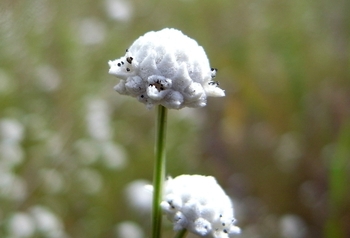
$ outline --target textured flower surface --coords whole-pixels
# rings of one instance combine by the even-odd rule
[[[182,175],[172,179],[168,179],[165,184],[164,197],[161,206],[163,211],[174,225],[174,230],[186,229],[193,233],[204,237],[225,238],[231,237],[240,233],[240,228],[234,225],[235,221],[231,200],[217,183],[214,177],[197,175]]]
[[[183,34],[180,30],[166,28],[157,32],[151,31],[140,37],[126,50],[126,55],[113,61],[108,62],[110,67],[109,73],[118,77],[122,80],[115,86],[115,90],[121,94],[129,95],[135,97],[150,108],[160,104],[168,108],[177,109],[185,107],[205,107],[208,96],[219,97],[225,96],[224,91],[218,87],[218,83],[213,80],[216,74],[217,69],[210,68],[209,61],[203,48],[198,45],[196,41]]]

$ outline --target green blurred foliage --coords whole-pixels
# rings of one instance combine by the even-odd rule
[[[229,1],[189,0],[166,1],[116,0],[115,16],[109,14],[113,1],[3,0],[0,5],[0,120],[14,120],[24,127],[23,137],[15,146],[18,157],[20,162],[7,167],[3,165],[7,155],[0,155],[2,180],[8,175],[14,176],[19,191],[10,189],[0,181],[0,237],[11,237],[11,219],[18,212],[26,213],[35,206],[47,207],[61,222],[63,233],[56,236],[37,230],[32,237],[116,237],[115,226],[125,220],[135,221],[149,235],[149,216],[141,215],[130,207],[124,193],[127,184],[138,179],[152,180],[155,113],[133,99],[114,93],[113,86],[119,81],[108,74],[108,61],[120,57],[136,38],[148,31],[171,27],[180,29],[204,47],[213,66],[219,69],[217,78],[228,96],[224,98],[210,98],[206,108],[173,111],[169,113],[167,167],[169,175],[174,176],[187,173],[214,175],[234,200],[238,223],[243,229],[242,237],[350,237],[349,187],[350,161],[347,124],[350,120],[350,13],[350,2],[343,0],[328,1],[300,0]],[[101,105],[107,108],[103,111],[109,135],[101,139],[89,131],[89,112],[98,110]],[[112,154],[126,153],[126,162],[109,161],[107,148],[112,148]],[[172,236],[171,226],[165,225],[166,238]],[[5,151],[7,140],[3,135],[1,151]]]

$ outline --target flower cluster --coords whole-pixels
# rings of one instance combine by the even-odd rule
[[[167,215],[168,219],[174,223],[174,230],[186,229],[195,234],[206,237],[223,238],[228,238],[240,233],[240,228],[234,225],[235,220],[231,200],[217,183],[214,177],[197,175],[182,175],[172,179],[168,179],[165,184],[164,198],[161,204],[163,212]]]
[[[185,107],[202,107],[206,105],[207,96],[220,97],[225,95],[224,91],[218,87],[218,83],[213,80],[216,74],[217,69],[210,67],[208,59],[203,48],[198,45],[196,41],[183,34],[180,30],[166,28],[157,32],[151,31],[140,37],[126,50],[126,54],[121,58],[108,62],[110,67],[109,73],[116,76],[122,80],[115,86],[115,90],[121,94],[129,95],[136,98],[150,108],[159,104],[172,109],[179,109]]]

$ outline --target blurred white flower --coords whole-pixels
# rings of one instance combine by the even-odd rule
[[[16,119],[4,118],[0,120],[0,168],[5,169],[5,168],[10,169],[20,164],[24,161],[24,151],[21,143],[24,138],[25,130],[24,125]]]
[[[4,198],[13,201],[15,201],[19,202],[24,201],[27,197],[27,185],[25,180],[11,172],[1,170],[5,168],[0,167],[0,198]]]
[[[131,2],[126,0],[105,0],[105,6],[108,16],[114,20],[123,21],[125,22],[130,20],[133,14],[133,8]]]
[[[121,94],[129,95],[136,98],[150,108],[156,105],[160,104],[168,108],[177,109],[185,107],[205,107],[208,96],[221,97],[225,95],[224,91],[218,87],[218,83],[213,80],[217,70],[209,67],[209,61],[203,48],[194,40],[183,34],[180,30],[166,28],[157,32],[151,31],[140,37],[134,42],[126,52],[125,56],[115,60],[108,62],[110,67],[109,73],[116,76],[121,79],[120,83],[115,86],[115,90]]]
[[[133,222],[129,221],[119,223],[115,228],[115,231],[117,235],[117,237],[122,238],[142,238],[144,237],[144,233],[140,227],[140,226]]]
[[[228,238],[240,233],[240,228],[234,225],[235,221],[231,199],[227,196],[221,187],[217,183],[214,177],[210,176],[192,175],[182,175],[175,178],[167,180],[165,184],[164,198],[161,204],[163,212],[167,215],[168,219],[174,223],[174,230],[180,230],[184,228],[193,233],[201,236],[219,238]]]
[[[1,140],[15,143],[19,143],[23,140],[24,136],[24,128],[23,124],[18,121],[14,119],[5,118],[0,120],[0,139],[3,139]]]
[[[93,45],[101,43],[105,39],[106,31],[105,27],[103,23],[97,19],[93,18],[84,18],[79,25],[78,34],[79,32],[79,38],[81,42],[82,43],[86,45]]]
[[[36,206],[35,206],[30,209],[30,213],[34,220],[36,225],[37,230],[46,237],[61,238],[65,238],[66,236],[64,230],[63,224],[59,217],[57,216],[47,208],[43,206],[38,205]]]
[[[112,141],[107,141],[99,144],[102,151],[102,158],[101,156],[102,161],[107,168],[114,169],[122,169],[126,167],[127,163],[127,157],[125,149],[121,146],[117,144]]]
[[[8,222],[8,224],[7,228],[10,236],[8,237],[16,237],[20,238],[31,237],[34,235],[35,229],[35,225],[34,221],[32,217],[26,213],[22,212],[15,212],[11,217]]]
[[[24,163],[24,152],[23,148],[20,144],[16,143],[9,143],[5,142],[1,143],[0,141],[0,165],[2,168],[6,168],[11,169],[16,166],[22,164],[23,161]]]
[[[124,191],[125,195],[126,198],[132,209],[133,209],[139,213],[144,214],[150,214],[152,205],[152,199],[153,191],[147,189],[147,187],[150,183],[149,181],[143,180],[135,180],[127,185]]]
[[[304,222],[301,218],[296,215],[292,214],[287,214],[283,216],[282,216],[280,220],[280,224],[279,224],[282,237],[287,238],[300,238],[305,237],[307,231],[306,226]]]
[[[41,65],[36,68],[37,79],[37,83],[40,89],[46,92],[52,92],[58,89],[60,85],[62,80],[57,69],[50,65]]]
[[[105,141],[111,139],[112,136],[110,124],[110,112],[108,103],[105,100],[97,98],[93,98],[88,100],[87,105],[87,111],[85,119],[86,121],[88,131],[92,138],[93,138],[100,141]]]

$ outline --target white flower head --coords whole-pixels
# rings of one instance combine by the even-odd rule
[[[221,187],[217,183],[214,177],[210,176],[192,175],[182,175],[172,179],[168,179],[165,183],[164,197],[161,206],[163,211],[170,221],[174,223],[174,230],[186,229],[193,233],[204,237],[223,238],[228,238],[240,233],[240,228],[234,225],[235,221],[231,199],[227,196]]]
[[[180,30],[166,28],[157,32],[151,31],[140,37],[131,45],[124,56],[108,63],[110,67],[109,73],[116,76],[122,80],[115,86],[115,90],[121,94],[129,95],[135,97],[150,108],[159,104],[172,109],[179,109],[185,107],[202,107],[206,105],[207,96],[220,97],[225,96],[224,91],[218,87],[218,83],[213,80],[216,74],[217,69],[210,67],[209,61],[203,48],[194,40],[183,34]]]

